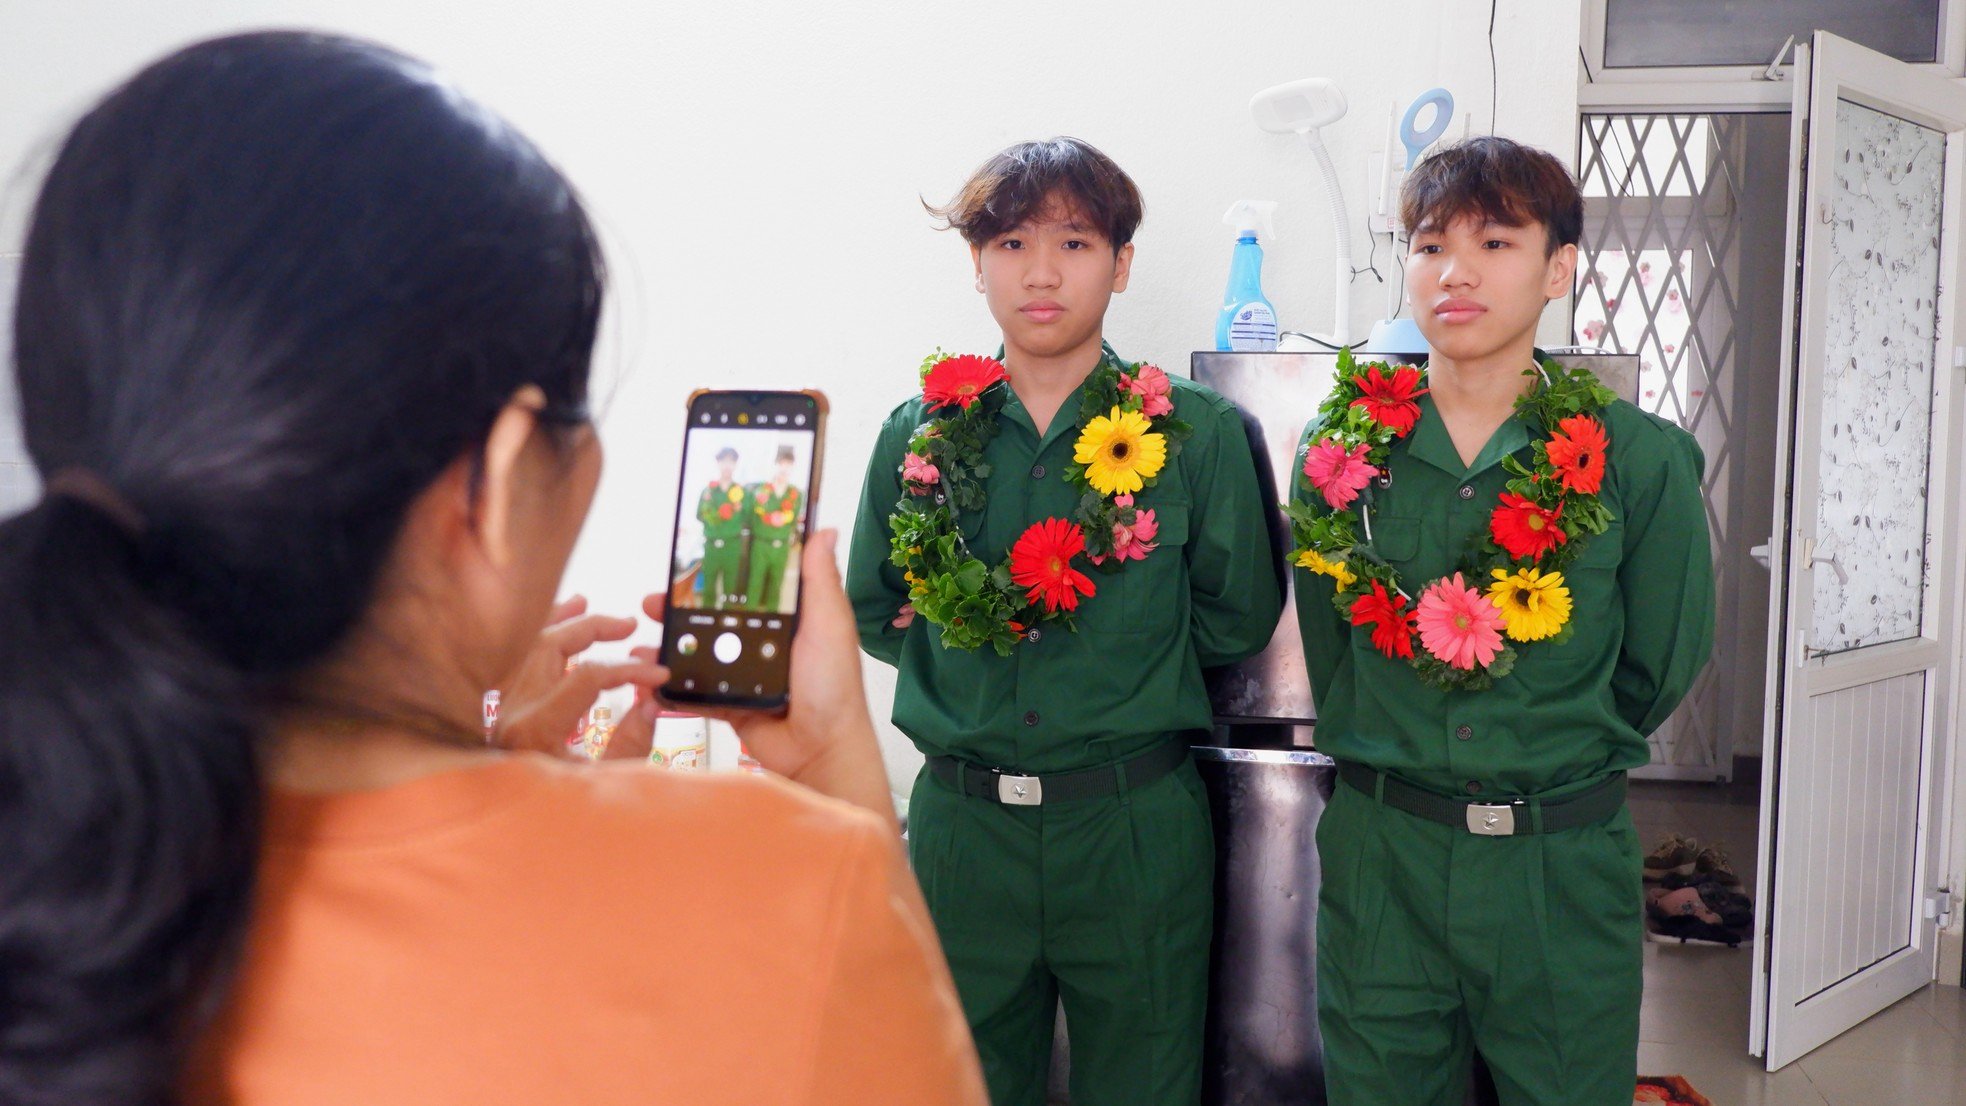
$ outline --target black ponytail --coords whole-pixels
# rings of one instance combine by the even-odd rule
[[[449,465],[480,447],[498,411],[527,384],[546,393],[549,423],[580,421],[603,286],[599,249],[581,205],[561,175],[524,139],[420,64],[377,46],[327,36],[277,33],[232,37],[187,48],[140,73],[85,116],[68,137],[44,181],[25,243],[15,314],[15,364],[27,450],[41,473],[80,472],[105,495],[55,493],[0,527],[0,1104],[170,1102],[187,1049],[218,1002],[247,919],[258,846],[257,741],[265,710],[300,672],[329,653],[364,616],[410,503]]]
[[[0,581],[8,614],[0,640],[0,956],[0,1100],[13,1104],[166,1102],[176,1061],[200,1023],[199,996],[210,996],[247,912],[258,809],[253,736],[242,678],[199,646],[142,588],[133,535],[98,509],[78,499],[54,497],[0,528]]]

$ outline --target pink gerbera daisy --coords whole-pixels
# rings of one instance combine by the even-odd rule
[[[1359,492],[1380,470],[1365,461],[1370,446],[1361,444],[1348,451],[1334,441],[1328,439],[1317,442],[1309,448],[1303,468],[1304,474],[1334,509],[1344,510],[1356,499]]]
[[[1437,581],[1421,594],[1417,608],[1416,628],[1426,649],[1443,662],[1455,668],[1466,670],[1490,665],[1502,647],[1503,617],[1501,611],[1482,593],[1467,586],[1459,572]]]

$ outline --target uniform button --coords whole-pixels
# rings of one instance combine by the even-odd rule
[[[1458,490],[1459,497],[1463,500],[1471,500],[1475,495],[1475,491],[1471,485],[1463,485]]]
[[[1455,733],[1456,738],[1463,741],[1471,740],[1474,731],[1470,725],[1464,724],[1457,727]]]
[[[1035,726],[1039,724],[1040,717],[1037,711],[1029,711],[1024,716],[1024,722],[1026,726]]]
[[[1042,637],[1042,633],[1039,629],[1033,628],[1026,633],[1027,640],[1031,643],[1036,643],[1040,641]]]
[[[1031,470],[1031,476],[1035,479],[1043,479],[1046,475],[1046,470],[1044,466],[1040,465],[1035,465]]]
[[[1468,781],[1466,785],[1466,791],[1470,794],[1479,794],[1482,790],[1482,785],[1477,781]]]

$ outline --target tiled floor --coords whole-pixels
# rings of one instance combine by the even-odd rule
[[[1648,944],[1645,950],[1645,996],[1641,1014],[1640,1073],[1682,1075],[1717,1106],[1966,1106],[1966,989],[1930,985],[1780,1071],[1770,1074],[1746,1051],[1751,968],[1748,949]],[[1634,782],[1630,807],[1645,848],[1650,849],[1665,832],[1677,832],[1723,843],[1751,891],[1754,878],[1757,785],[1742,780],[1733,785]]]

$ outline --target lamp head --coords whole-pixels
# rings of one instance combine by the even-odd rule
[[[1343,117],[1348,109],[1346,99],[1334,81],[1324,78],[1307,78],[1274,86],[1255,95],[1250,102],[1251,113],[1260,129],[1274,133],[1308,134]]]

